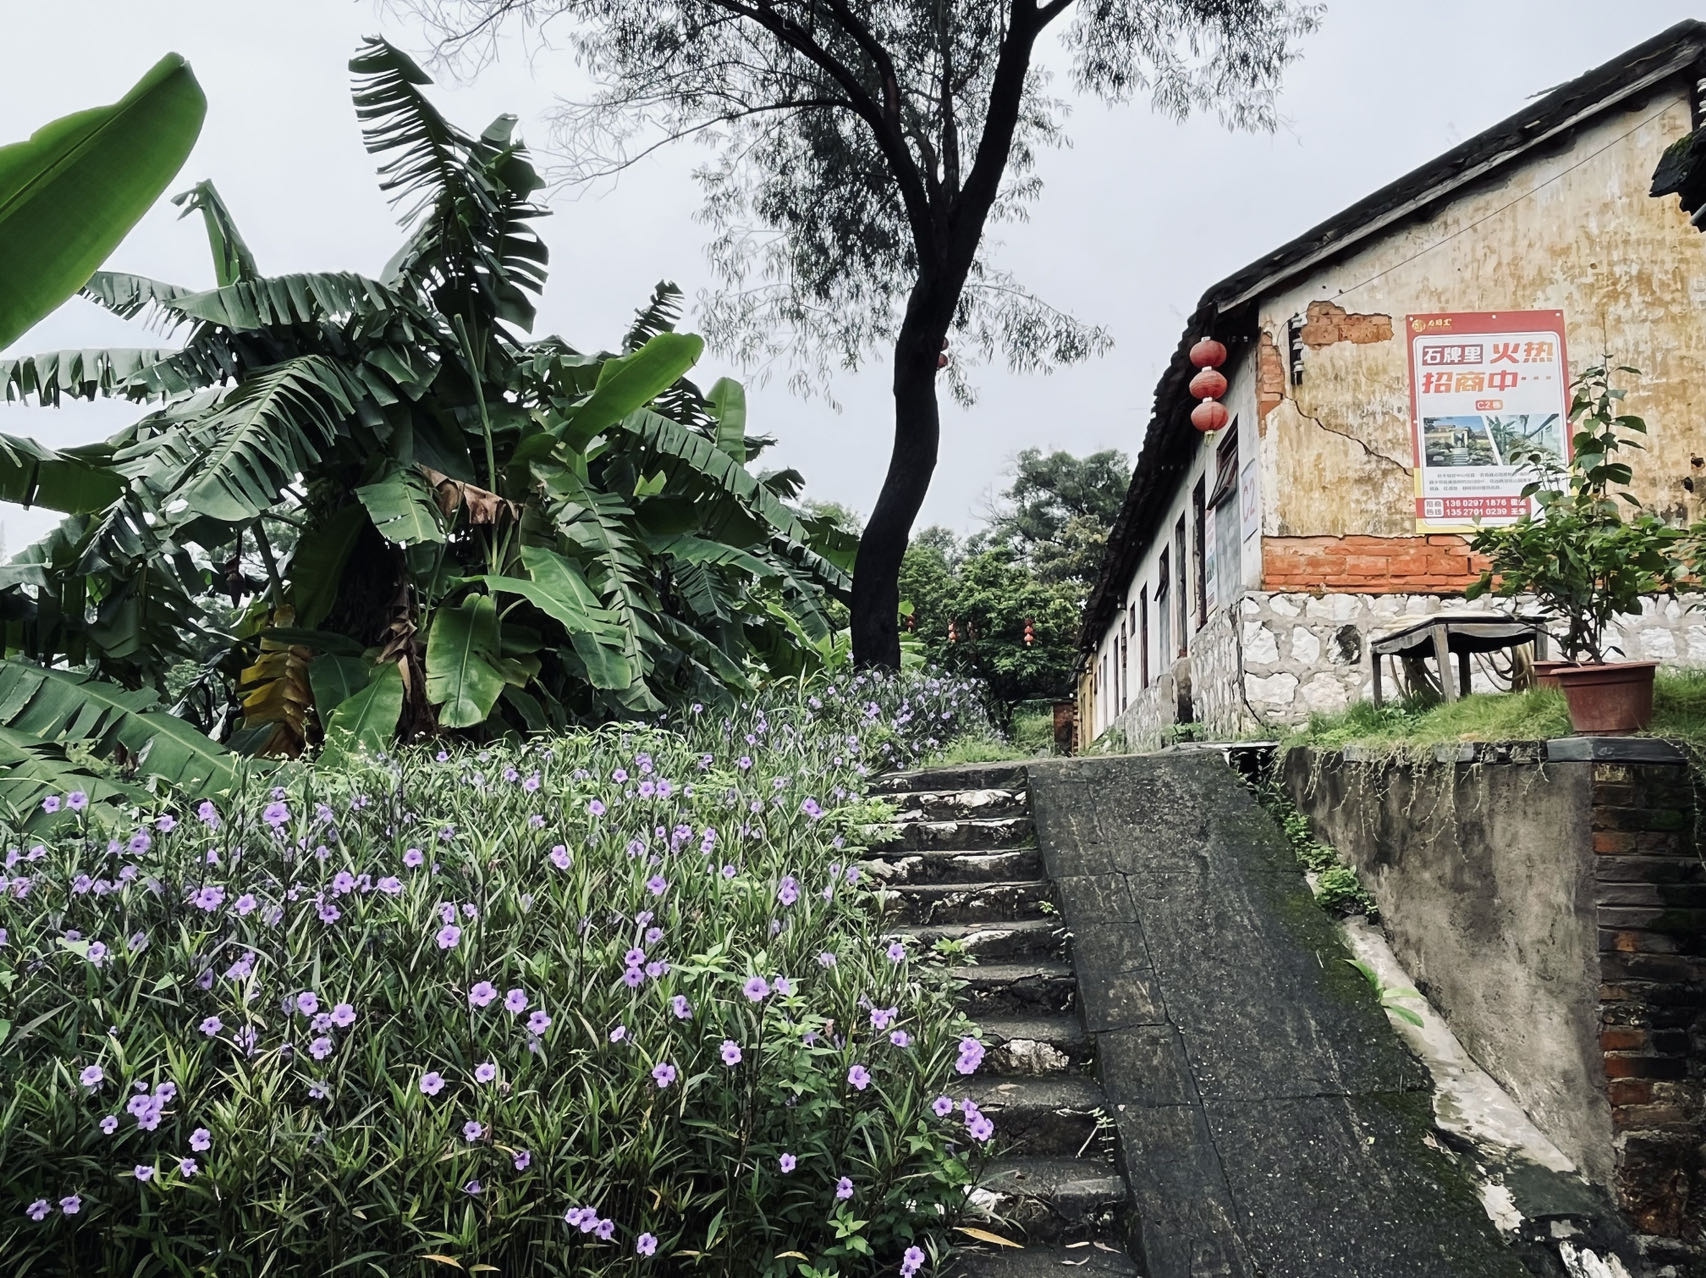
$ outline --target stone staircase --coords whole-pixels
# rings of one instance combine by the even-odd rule
[[[988,1055],[971,1082],[971,1096],[996,1126],[998,1158],[989,1165],[972,1201],[982,1219],[966,1222],[1022,1245],[1014,1248],[970,1244],[955,1263],[960,1278],[1027,1278],[1070,1266],[1078,1272],[1123,1278],[1140,1272],[1127,1255],[1127,1189],[1115,1162],[1107,1102],[1093,1072],[1092,1043],[1079,1014],[1077,982],[1033,827],[1025,766],[999,763],[890,774],[871,786],[899,809],[888,841],[873,847],[867,869],[882,882],[895,933],[926,949],[943,940],[957,943],[966,961],[955,973],[964,983],[965,1009],[981,1028]]]

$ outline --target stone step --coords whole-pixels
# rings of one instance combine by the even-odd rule
[[[1011,881],[1043,877],[1043,864],[1040,849],[1031,846],[1013,849],[956,851],[877,850],[864,864],[868,873],[880,883],[968,882]]]
[[[896,808],[900,818],[947,819],[984,818],[1023,815],[1028,814],[1028,794],[1022,790],[996,789],[919,791],[891,794],[883,797]]]
[[[889,773],[873,779],[867,790],[873,794],[890,794],[925,791],[945,791],[983,789],[989,788],[1025,790],[1028,784],[1028,770],[1023,762],[1003,762],[990,764],[963,765]]]
[[[934,923],[927,925],[901,925],[890,929],[889,935],[905,940],[921,950],[930,950],[938,940],[958,942],[964,953],[985,961],[1007,961],[1036,957],[1065,958],[1068,937],[1056,919],[1039,918],[996,923]]]
[[[872,828],[871,839],[873,849],[932,850],[991,850],[1027,844],[1034,839],[1034,827],[1029,816],[981,819],[947,820],[903,820]]]
[[[1069,1157],[1049,1158],[1019,1157],[992,1161],[973,1193],[973,1205],[990,1221],[991,1231],[1022,1242],[1069,1242],[1099,1239],[1111,1242],[1120,1236],[1120,1219],[1127,1202],[1126,1184],[1111,1164]]]
[[[1063,1074],[1024,1078],[984,1078],[972,1089],[971,1098],[995,1126],[1000,1149],[1007,1155],[1044,1156],[1056,1155],[1081,1159],[1099,1159],[1113,1165],[1113,1129],[1106,1113],[1106,1098],[1096,1080],[1088,1074]]]
[[[1009,921],[1042,917],[1044,903],[1052,899],[1052,884],[1041,880],[1026,882],[948,883],[907,884],[885,888],[882,893],[886,911],[911,923]]]
[[[1022,1016],[1070,1011],[1075,1006],[1077,989],[1074,971],[1070,963],[1063,960],[1036,959],[1022,963],[994,963],[953,968],[952,975],[964,983],[960,1002],[974,1019],[989,1016]]]
[[[1076,1014],[1058,1014],[1053,1016],[1010,1017],[990,1017],[979,1020],[980,1036],[988,1051],[983,1066],[983,1076],[1005,1077],[1046,1075],[1085,1069],[1092,1057],[1092,1041]]]
[[[957,1252],[944,1269],[944,1278],[1139,1278],[1141,1271],[1124,1250],[1110,1243],[1085,1241],[1071,1244],[1013,1249],[985,1250],[981,1248]]]

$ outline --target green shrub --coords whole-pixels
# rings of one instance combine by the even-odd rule
[[[490,1266],[505,1274],[866,1272],[934,1239],[951,1222],[991,1134],[987,1119],[959,1103],[980,1054],[937,959],[883,943],[881,920],[856,866],[863,826],[884,810],[858,792],[874,764],[910,761],[979,718],[969,688],[947,680],[859,676],[728,715],[702,711],[668,727],[605,730],[487,748],[418,749],[337,769],[290,768],[277,788],[224,804],[168,803],[110,828],[73,795],[8,839],[0,908],[0,1245],[13,1274],[405,1274]]]

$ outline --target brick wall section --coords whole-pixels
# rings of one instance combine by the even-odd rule
[[[1706,1242],[1706,1029],[1706,872],[1696,840],[1694,790],[1686,764],[1593,764],[1592,817],[1600,961],[1600,1044],[1614,1131],[1615,1193],[1640,1232],[1697,1244]]]
[[[1258,436],[1266,436],[1268,415],[1284,401],[1287,377],[1285,365],[1274,339],[1267,331],[1262,330],[1258,339],[1256,374],[1257,388]]]
[[[1470,553],[1466,539],[1453,533],[1410,536],[1362,536],[1266,537],[1262,539],[1262,589],[1272,591],[1341,590],[1365,593],[1396,593],[1457,592],[1480,575],[1487,561]]]

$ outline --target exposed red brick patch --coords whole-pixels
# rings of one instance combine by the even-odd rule
[[[1258,436],[1265,436],[1268,416],[1283,400],[1285,395],[1286,372],[1280,352],[1271,335],[1264,330],[1259,333],[1256,366],[1258,425]]]
[[[1392,340],[1394,333],[1390,316],[1382,314],[1353,314],[1329,301],[1315,301],[1308,305],[1304,324],[1299,331],[1299,340],[1311,348],[1324,347],[1341,341],[1362,344]]]
[[[1264,590],[1301,591],[1341,590],[1368,593],[1456,593],[1479,576],[1486,561],[1471,554],[1463,537],[1435,535],[1422,536],[1264,537],[1262,543],[1262,586]]]

